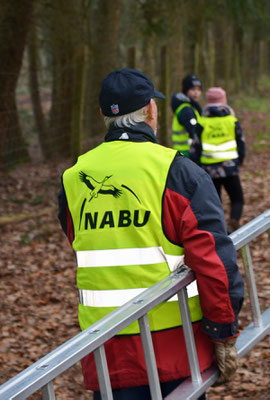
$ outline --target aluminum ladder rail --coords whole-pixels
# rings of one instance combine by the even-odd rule
[[[251,308],[253,323],[249,324],[240,334],[237,340],[236,346],[239,358],[244,356],[270,332],[270,307],[261,315],[259,304],[253,269],[252,260],[249,247],[250,242],[262,233],[267,232],[270,240],[270,209],[265,212],[234,232],[230,236],[237,251],[241,249],[244,268]],[[197,399],[204,391],[200,390],[203,385],[205,390],[212,385],[217,378],[218,374],[217,370],[212,367],[202,373],[202,378],[203,382],[201,385],[196,383],[193,379],[188,379],[180,385],[166,397],[166,400],[189,400]]]
[[[184,333],[191,371],[191,379],[188,379],[167,396],[167,400],[176,400],[196,399],[210,386],[214,383],[218,376],[218,370],[214,366],[200,374],[195,343],[187,303],[186,286],[194,280],[194,274],[188,267],[183,266],[176,271],[144,292],[74,337],[5,383],[0,388],[0,400],[25,399],[41,388],[43,400],[55,400],[53,385],[53,379],[73,365],[87,354],[93,351],[95,359],[102,399],[107,400],[113,399],[104,346],[105,342],[131,323],[138,319],[141,334],[152,400],[162,400],[150,330],[148,321],[147,312],[160,303],[168,299],[177,293],[182,317]],[[244,263],[253,318],[254,322],[242,331],[237,341],[237,348],[239,357],[243,356],[270,332],[270,307],[261,316],[257,295],[250,252],[247,244],[266,230],[270,235],[270,209],[264,213],[233,233],[231,237],[237,250],[241,249]]]

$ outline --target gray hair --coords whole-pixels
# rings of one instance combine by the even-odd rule
[[[138,123],[143,122],[144,122],[147,117],[148,113],[147,112],[147,106],[144,106],[144,107],[140,109],[130,113],[124,115],[113,117],[104,116],[104,122],[106,127],[108,128],[113,124],[118,127],[129,127]]]

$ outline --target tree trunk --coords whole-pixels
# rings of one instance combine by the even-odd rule
[[[270,39],[267,39],[266,42],[266,58],[265,62],[267,64],[265,65],[267,73],[268,73],[268,72],[270,69]]]
[[[230,92],[231,88],[231,78],[230,80],[231,74],[232,54],[232,44],[233,40],[232,31],[229,26],[227,29],[227,35],[224,45],[225,48],[224,53],[224,58],[225,56],[224,63],[224,69],[225,67],[224,76],[224,80],[225,84],[224,84],[227,91]]]
[[[73,71],[74,53],[74,48],[72,30],[72,0],[67,1],[61,0],[57,0],[52,3],[55,8],[51,18],[52,51],[53,59],[53,66],[52,103],[50,115],[50,153],[58,158],[60,154],[65,157],[71,156],[71,141],[72,119],[72,109],[73,81],[74,75]]]
[[[137,50],[135,46],[134,46],[127,48],[127,67],[130,68],[136,68],[136,58],[137,54],[136,50]]]
[[[213,34],[212,24],[208,28],[208,86],[210,87],[214,86],[216,80],[215,77],[216,53],[215,55],[215,44]],[[207,66],[207,62],[205,62],[206,64]]]
[[[168,122],[169,100],[170,102],[169,93],[169,79],[168,60],[167,47],[166,45],[161,48],[160,55],[161,61],[160,59],[161,69],[161,85],[160,89],[162,93],[166,96],[166,99],[161,101],[159,107],[159,143],[165,146],[169,146],[168,130]]]
[[[90,73],[91,91],[91,96],[89,100],[88,112],[90,113],[91,131],[91,137],[95,136],[104,135],[105,131],[104,124],[99,111],[99,93],[102,81],[106,75],[119,66],[117,62],[118,46],[118,37],[120,25],[122,2],[122,0],[115,0],[112,7],[110,2],[106,0],[99,0],[97,3],[97,8],[93,10],[92,19],[93,30],[95,33],[91,39],[91,56],[92,60]]]
[[[241,90],[247,91],[251,91],[250,90],[252,86],[252,68],[254,67],[253,60],[252,48],[253,44],[252,42],[252,38],[246,38],[243,42],[242,60],[241,72],[242,70],[241,79]]]
[[[234,88],[237,93],[240,90],[241,86],[241,76],[240,57],[240,52],[239,47],[240,47],[238,43],[235,43],[234,48]]]
[[[155,67],[156,61],[155,54],[154,52],[156,43],[153,37],[144,37],[143,40],[142,52],[141,57],[141,70],[152,80],[155,73]]]
[[[2,1],[0,4],[0,55],[1,63],[0,86],[0,164],[0,168],[9,168],[21,162],[27,161],[29,158],[26,145],[20,129],[15,99],[15,92],[22,61],[25,45],[27,32],[31,19],[33,0],[14,0],[12,1]]]
[[[266,41],[264,40],[260,40],[259,43],[259,55],[258,66],[259,74],[258,72],[259,77],[263,77],[266,72],[267,72],[266,65]]]
[[[200,60],[201,46],[200,42],[196,42],[194,50],[194,71],[196,75],[200,75]]]
[[[243,33],[241,29],[236,27],[234,30],[233,35],[233,39],[234,47],[233,51],[234,67],[234,74],[233,72],[235,88],[236,92],[237,92],[241,89],[243,80],[244,73],[243,66]]]
[[[82,120],[84,107],[85,89],[86,70],[88,50],[87,46],[81,45],[77,50],[75,56],[74,65],[74,85],[72,118],[71,144],[72,158],[74,163],[77,159],[81,152],[82,132],[83,128]]]
[[[28,54],[29,85],[35,122],[36,127],[39,139],[39,142],[43,157],[46,159],[50,158],[51,153],[50,152],[48,133],[42,107],[39,87],[38,74],[38,53],[37,46],[36,27],[34,22],[31,28],[27,46]]]

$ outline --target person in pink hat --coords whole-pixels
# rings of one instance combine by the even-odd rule
[[[200,145],[198,146],[197,155],[198,163],[211,177],[218,193],[221,199],[221,191],[223,186],[229,197],[231,203],[230,218],[228,222],[228,232],[230,233],[239,228],[244,205],[244,199],[242,187],[239,175],[239,168],[242,164],[244,160],[246,149],[244,136],[239,122],[235,116],[233,109],[227,103],[227,98],[225,90],[220,87],[211,87],[206,92],[206,101],[207,103],[202,112],[202,116],[200,120],[200,124],[203,128],[200,137]]]

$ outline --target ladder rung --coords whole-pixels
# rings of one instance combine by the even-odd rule
[[[42,392],[42,400],[55,400],[55,394],[54,390],[53,383],[51,380],[48,384],[41,388]]]
[[[151,397],[153,399],[158,400],[162,400],[162,396],[161,391],[157,367],[151,334],[149,324],[148,315],[146,314],[138,320],[140,328],[141,337],[146,364]]]
[[[197,384],[192,382],[190,378],[185,381],[181,384],[172,392],[164,399],[169,400],[191,400],[196,399],[206,391],[215,381],[218,375],[218,371],[216,367],[212,366],[212,367],[202,373],[202,384]],[[255,327],[253,323],[249,325],[242,331],[237,340],[236,346],[239,358],[244,356],[259,342],[270,332],[270,307],[262,315],[262,327]]]
[[[98,378],[100,388],[100,392],[102,400],[113,400],[111,385],[108,368],[104,345],[102,345],[94,351],[94,355],[96,367]]]
[[[197,352],[192,326],[189,309],[188,304],[187,289],[183,287],[178,293],[179,308],[181,313],[183,329],[186,347],[188,358],[191,374],[192,381],[196,383],[201,383],[202,380],[200,370]]]
[[[240,334],[237,340],[236,346],[237,348],[239,358],[244,356],[260,341],[270,332],[270,307],[261,315],[262,326],[258,327],[254,327],[254,323],[249,324]]]
[[[207,388],[209,388],[215,382],[217,378],[219,373],[216,367],[212,366],[201,374],[202,379],[202,383],[198,383],[192,382],[190,378],[186,380],[175,389],[169,395],[165,397],[165,400],[191,400],[196,399],[205,392]]]

